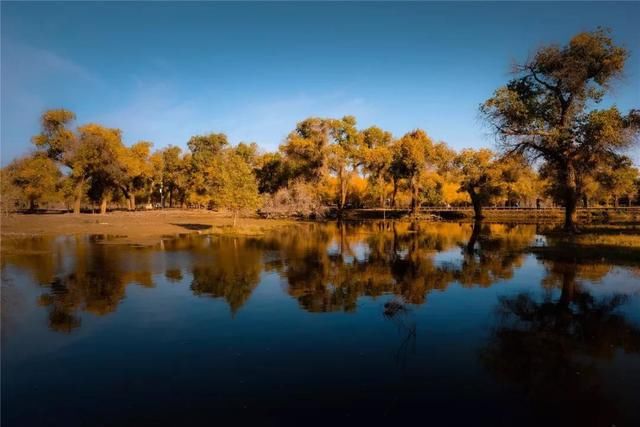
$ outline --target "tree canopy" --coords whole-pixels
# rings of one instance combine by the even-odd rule
[[[614,81],[620,77],[629,54],[623,47],[616,46],[607,31],[600,29],[575,35],[566,46],[550,45],[538,49],[531,59],[515,67],[513,79],[499,89],[479,108],[494,129],[504,153],[521,153],[544,161],[553,172],[561,192],[566,212],[564,225],[567,230],[575,229],[576,204],[584,189],[584,182],[598,164],[614,161],[620,154],[620,150],[630,145],[637,135],[639,127],[638,110],[633,110],[625,115],[614,106],[607,109],[595,109]]]

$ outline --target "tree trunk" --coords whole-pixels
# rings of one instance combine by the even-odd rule
[[[74,214],[80,214],[81,203],[84,184],[84,179],[82,179],[78,184],[75,191],[74,204]]]
[[[411,208],[412,213],[416,214],[418,207],[419,203],[418,199],[419,193],[419,187],[416,181],[416,177],[411,178],[411,189],[412,193]]]
[[[564,230],[572,233],[576,231],[576,226],[577,214],[576,209],[578,196],[575,176],[575,172],[571,166],[567,166],[565,173],[565,192],[564,196],[565,212]]]
[[[613,197],[614,207],[617,208],[618,206],[618,198],[615,194]]]
[[[107,197],[105,196],[103,196],[101,200],[100,211],[101,214],[106,214],[107,210]]]
[[[35,201],[34,199],[30,199],[29,202],[29,211],[34,211],[35,209]]]
[[[383,211],[383,220],[386,220],[386,211],[385,200],[384,187],[382,187],[381,195],[380,200],[380,204]]]
[[[398,184],[397,179],[394,178],[393,181],[393,188],[391,204],[394,209],[397,207],[396,204],[396,197],[398,189]]]
[[[565,198],[565,213],[564,230],[570,232],[576,232],[576,222],[577,218],[576,205],[576,197],[567,195]]]
[[[129,210],[131,211],[135,211],[136,209],[136,201],[135,194],[132,192],[130,192],[129,197]]]
[[[480,199],[480,198],[473,188],[470,188],[468,191],[469,194],[471,199],[474,211],[474,216],[476,220],[477,221],[478,221],[484,218],[482,212],[482,205]]]
[[[344,209],[346,200],[346,180],[344,170],[343,172],[342,167],[338,172],[338,182],[339,190],[338,207],[341,212]]]
[[[235,228],[237,224],[238,211],[234,211],[233,216],[233,227]]]

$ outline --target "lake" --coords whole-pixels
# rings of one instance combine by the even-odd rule
[[[300,424],[385,424],[408,421],[439,425],[640,425],[640,258],[580,251],[558,243],[538,225],[384,222],[299,224],[256,237],[188,235],[150,247],[117,245],[110,236],[69,236],[3,240],[2,267],[2,426],[151,425],[210,425],[257,420],[266,425],[280,425],[283,420]]]

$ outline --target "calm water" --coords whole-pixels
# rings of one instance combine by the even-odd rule
[[[473,225],[388,223],[310,224],[285,229],[264,237],[246,238],[192,236],[145,248],[109,244],[109,238],[67,237],[3,241],[2,268],[2,426],[147,425],[224,425],[259,417],[266,426],[284,418],[301,424],[394,423],[402,419],[437,425],[640,425],[640,260],[622,252],[619,257],[558,247],[532,225],[485,225],[473,231]]]

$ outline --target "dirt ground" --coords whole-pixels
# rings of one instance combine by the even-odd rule
[[[29,215],[21,214],[3,215],[0,219],[0,228],[3,239],[14,237],[93,234],[117,236],[112,242],[119,243],[153,244],[159,242],[160,238],[189,233],[218,234],[259,235],[267,231],[281,226],[292,225],[295,221],[252,218],[238,218],[237,227],[233,227],[233,220],[229,215],[208,211],[162,210],[163,211],[113,212],[104,215],[96,214],[37,214]]]

